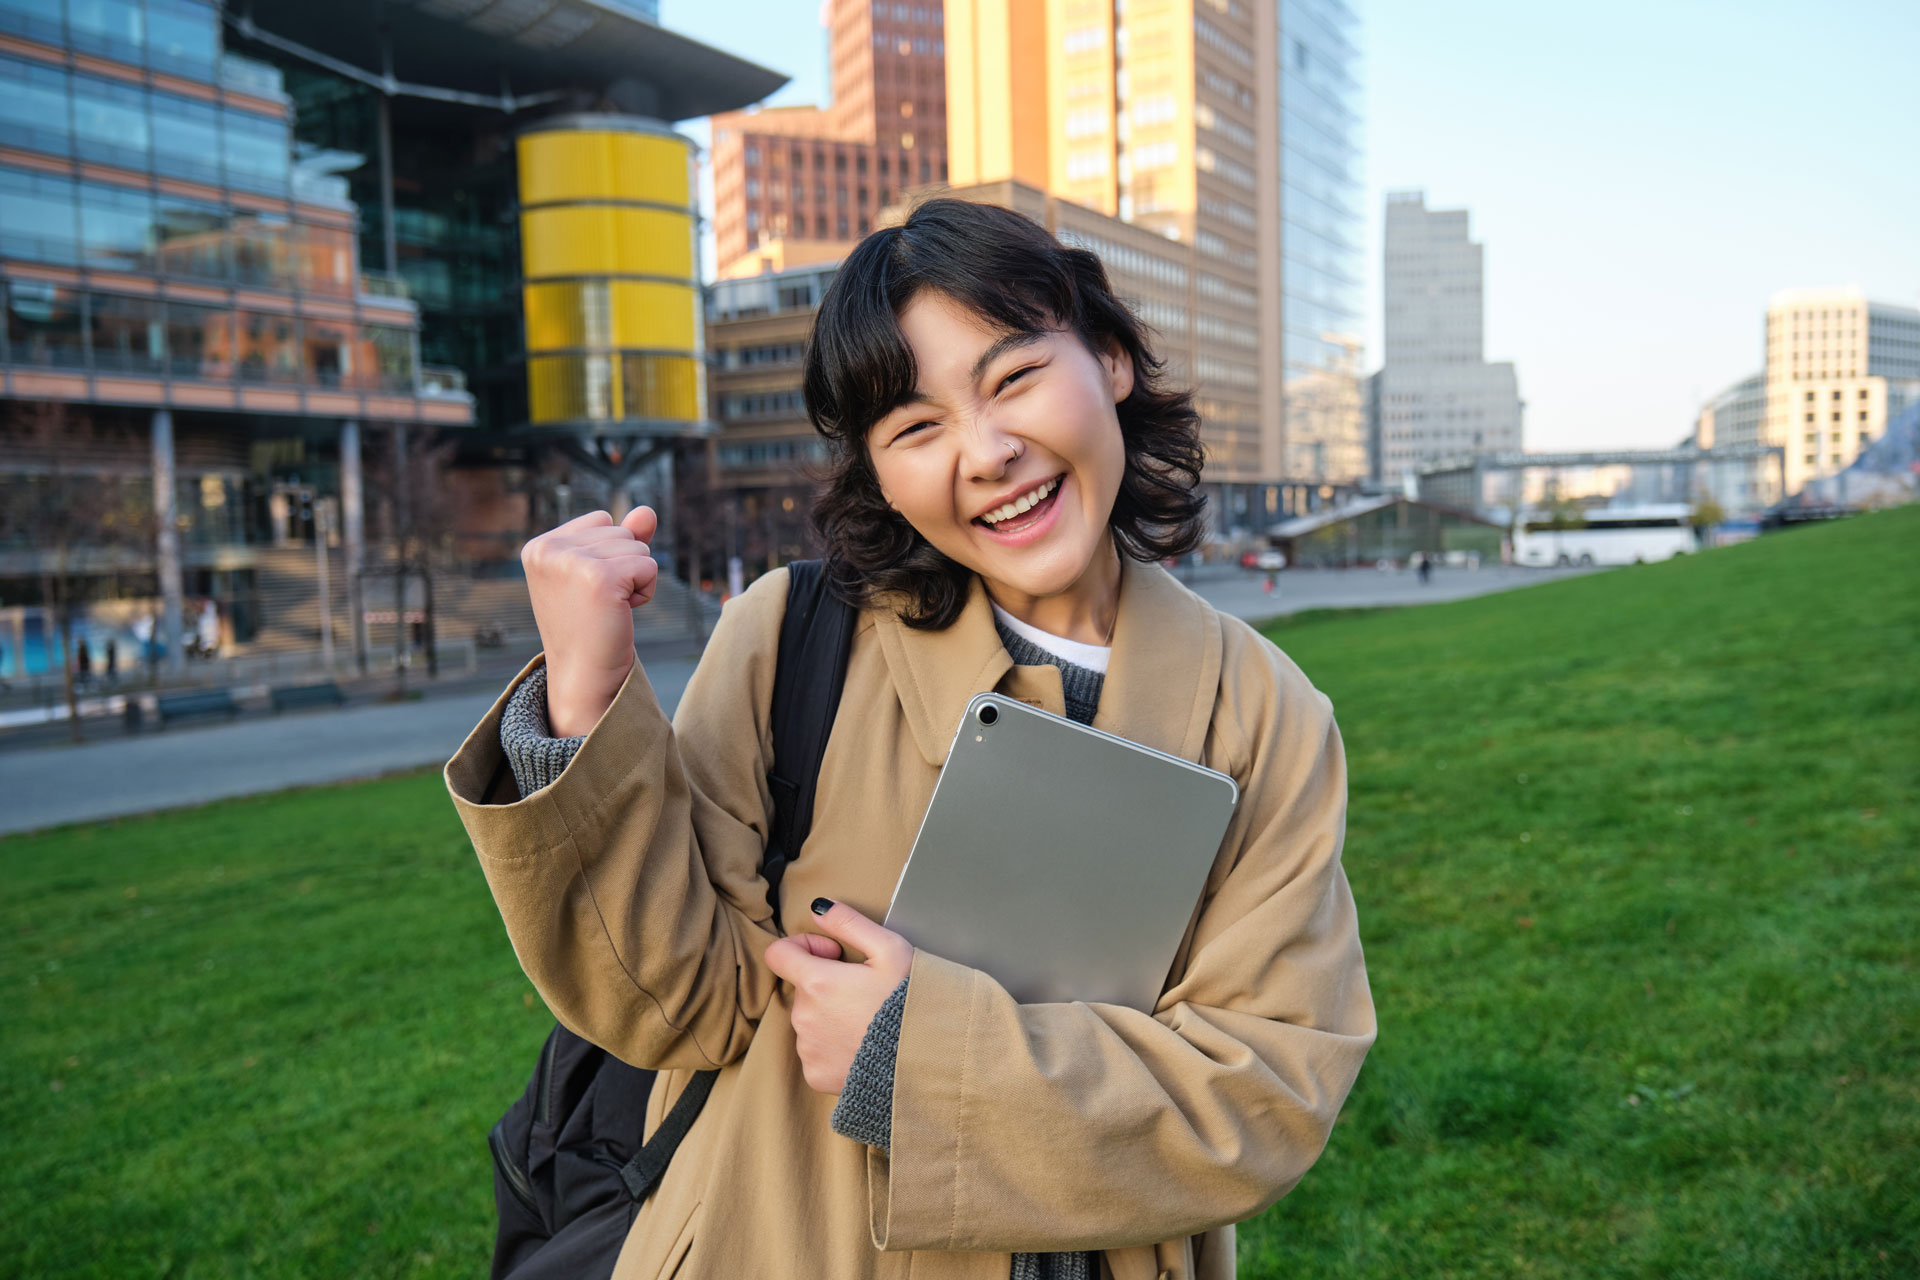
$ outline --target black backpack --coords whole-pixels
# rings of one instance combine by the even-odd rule
[[[644,1147],[640,1141],[654,1072],[632,1067],[557,1024],[545,1042],[527,1089],[490,1131],[498,1225],[491,1280],[571,1280],[610,1276],[641,1202],[657,1183],[708,1097],[717,1071],[699,1072]],[[768,779],[776,810],[762,869],[775,910],[782,873],[810,832],[816,780],[844,684],[856,612],[828,592],[821,561],[792,563],[771,711],[774,760]]]

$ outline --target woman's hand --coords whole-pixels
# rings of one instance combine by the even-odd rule
[[[585,514],[527,542],[522,554],[531,600],[547,661],[549,729],[558,738],[588,733],[611,704],[635,662],[633,610],[651,599],[659,572],[648,545],[657,528],[657,515],[642,505],[616,524],[605,510]]]
[[[776,940],[765,953],[768,968],[794,988],[792,1020],[805,1081],[814,1090],[835,1096],[840,1093],[869,1024],[884,1002],[910,971],[914,949],[905,938],[866,918],[851,907],[822,898],[812,904],[824,934],[797,934]],[[844,960],[842,941],[867,957],[859,963]]]

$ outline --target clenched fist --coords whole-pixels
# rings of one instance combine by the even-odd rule
[[[588,733],[611,704],[635,662],[633,610],[651,599],[659,571],[648,546],[657,529],[657,516],[650,507],[634,508],[617,524],[605,510],[587,513],[527,542],[522,553],[533,609],[547,661],[549,730],[558,738]]]

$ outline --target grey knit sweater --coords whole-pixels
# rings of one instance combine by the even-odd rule
[[[870,1022],[831,1118],[832,1127],[841,1135],[885,1151],[890,1148],[892,1100],[899,1039],[909,983],[903,979]],[[522,796],[549,784],[561,775],[585,737],[551,738],[546,713],[546,667],[537,667],[509,700],[502,717],[502,747]],[[1067,713],[1075,722],[1091,723],[1097,708],[1105,676],[1049,653],[996,621],[999,637],[1017,666],[1053,665],[1059,668]],[[1089,1280],[1096,1272],[1094,1254],[1081,1252],[1061,1253],[1018,1253],[1013,1256],[1010,1280]]]

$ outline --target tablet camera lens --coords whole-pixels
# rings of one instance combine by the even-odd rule
[[[978,720],[982,725],[992,726],[998,719],[998,709],[993,703],[987,703],[980,707],[977,713]]]

